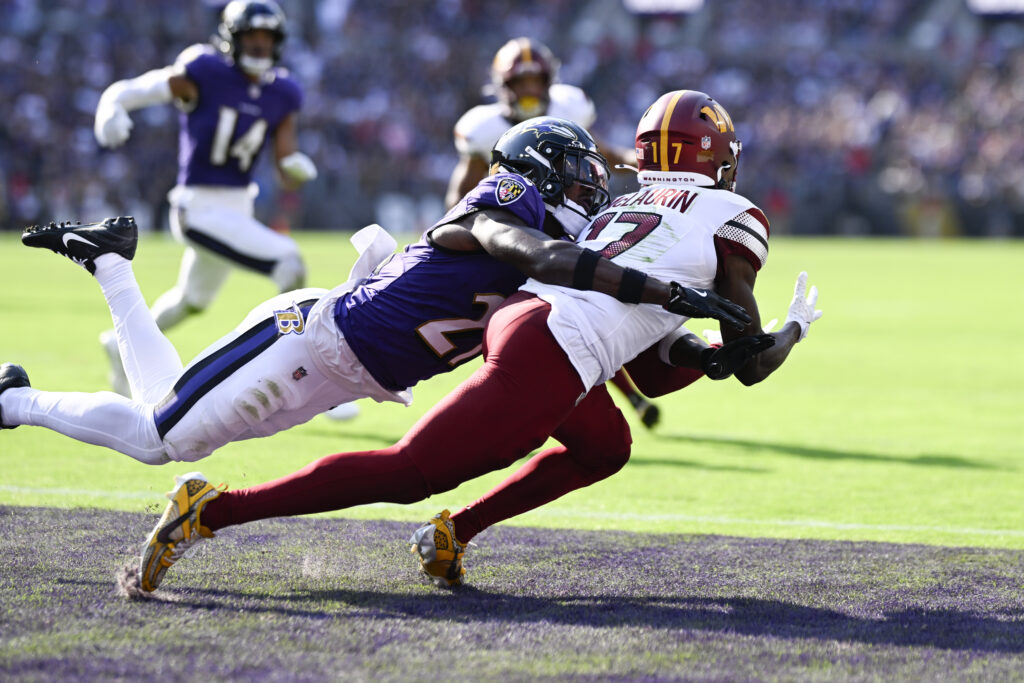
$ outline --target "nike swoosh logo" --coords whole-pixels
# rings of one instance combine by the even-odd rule
[[[693,291],[699,296],[703,297],[707,297],[707,293],[703,291],[694,289],[696,290]]]
[[[171,522],[165,525],[157,534],[157,539],[160,543],[169,544],[175,542],[170,537],[170,532],[174,529],[178,528],[190,515],[190,513],[186,512]]]
[[[93,247],[97,247],[97,245],[90,241],[74,233],[69,232],[62,235],[62,240],[65,246],[68,247],[70,241],[79,241]]]

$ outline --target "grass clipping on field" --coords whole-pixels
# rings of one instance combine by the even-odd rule
[[[115,588],[118,595],[131,602],[159,602],[172,603],[181,601],[181,596],[172,592],[161,590],[151,591],[145,591],[141,586],[139,575],[139,559],[134,559],[119,567],[115,573]]]
[[[161,599],[152,592],[143,590],[140,583],[139,574],[139,561],[136,558],[120,567],[115,573],[115,584],[119,595],[130,601],[159,600]]]

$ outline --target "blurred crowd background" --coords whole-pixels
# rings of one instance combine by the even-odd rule
[[[706,0],[690,12],[636,13],[617,0],[279,0],[290,21],[282,62],[293,71],[307,95],[300,120],[300,147],[316,161],[322,175],[296,194],[277,190],[269,163],[260,167],[259,217],[276,227],[296,229],[354,229],[375,221],[395,231],[420,230],[440,217],[446,183],[456,161],[451,128],[464,110],[483,101],[493,53],[510,37],[528,35],[548,44],[562,62],[559,80],[582,87],[597,104],[596,134],[614,144],[631,148],[636,123],[647,106],[664,91],[690,87],[710,93],[730,111],[744,145],[737,189],[767,211],[776,234],[1024,236],[1024,21],[1019,14],[978,14],[959,0]],[[100,150],[91,131],[99,93],[112,82],[172,63],[181,50],[214,34],[220,4],[195,0],[5,0],[0,6],[0,229],[14,229],[50,218],[91,220],[128,212],[153,229],[166,227],[166,193],[175,181],[177,113],[170,105],[137,111],[131,140],[119,150]],[[629,172],[616,174],[613,191],[636,187]]]

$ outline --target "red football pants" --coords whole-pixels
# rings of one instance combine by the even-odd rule
[[[330,455],[290,475],[259,486],[227,492],[208,504],[202,512],[202,524],[213,529],[270,517],[310,514],[375,502],[411,503],[450,489],[465,481],[508,466],[543,444],[552,434],[564,445],[544,451],[459,517],[459,536],[464,542],[484,527],[535,507],[615,473],[628,461],[631,439],[627,423],[603,386],[596,387],[576,406],[583,389],[579,376],[547,328],[548,303],[521,292],[496,311],[485,332],[484,365],[420,419],[401,441],[386,449]]]

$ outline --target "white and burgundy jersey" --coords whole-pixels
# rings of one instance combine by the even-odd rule
[[[454,130],[455,147],[461,155],[482,157],[489,160],[491,151],[501,135],[516,123],[505,118],[503,105],[498,102],[476,106],[467,111],[456,123]],[[580,88],[565,84],[556,83],[551,85],[549,89],[550,102],[545,115],[569,120],[587,128],[594,122],[596,115],[594,104]]]
[[[769,223],[764,214],[746,198],[729,191],[678,184],[647,185],[635,193],[620,196],[579,235],[579,246],[596,251],[621,266],[641,270],[656,278],[697,288],[712,289],[723,256],[734,253],[746,257],[757,271],[765,264],[768,250]],[[601,293],[542,284],[531,279],[521,289],[535,293],[553,306],[547,324],[588,388],[608,380],[620,367],[672,331],[686,319],[653,304],[628,305]]]

